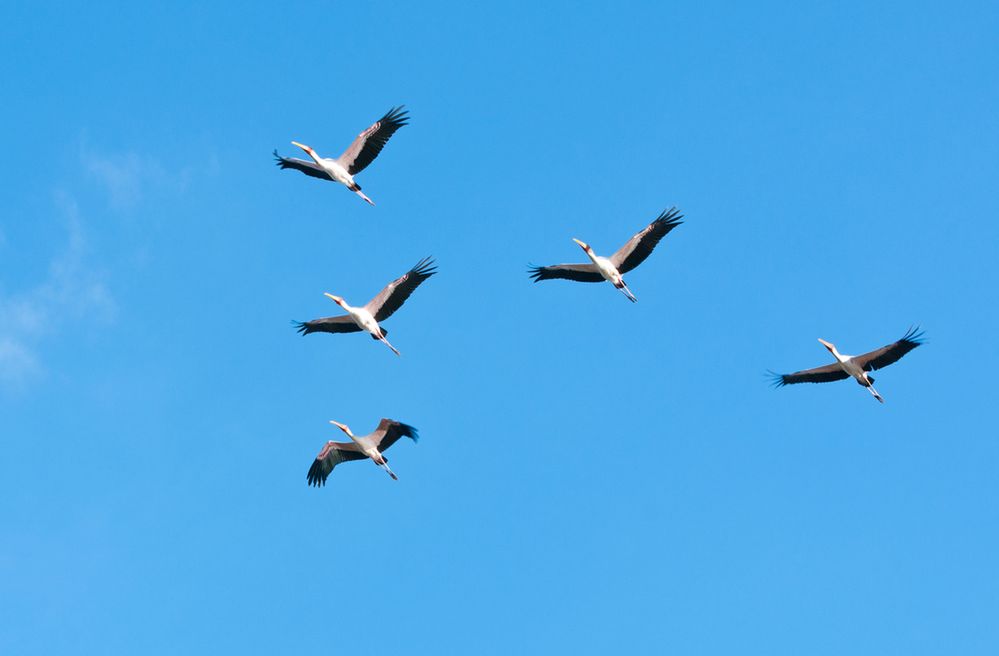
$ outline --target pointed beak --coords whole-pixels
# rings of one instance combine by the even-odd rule
[[[300,143],[292,140],[291,144],[296,146],[308,152],[312,150],[309,146]]]
[[[831,351],[834,347],[835,346],[831,343],[819,338],[818,341],[828,349]]]
[[[349,434],[348,431],[348,427],[344,424],[340,423],[336,421],[330,420],[330,423],[334,425],[344,432]]]
[[[580,240],[573,237],[573,241],[579,245],[579,246],[585,250],[588,248],[588,245]]]
[[[339,305],[340,305],[344,302],[343,301],[342,297],[336,296],[331,294],[327,292],[328,293],[324,293],[324,295],[331,299],[331,300]]]

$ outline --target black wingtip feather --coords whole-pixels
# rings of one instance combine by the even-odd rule
[[[405,110],[405,105],[399,105],[399,106],[390,108],[390,110],[378,121],[387,124],[392,124],[398,127],[402,127],[408,124],[409,119],[408,110]]]
[[[787,384],[785,380],[784,375],[774,372],[770,370],[766,370],[765,376],[770,380],[771,387],[775,389],[785,386]]]
[[[325,485],[328,474],[324,477],[321,463],[317,458],[311,466],[307,474],[307,482],[309,486],[321,487]]]
[[[914,347],[925,343],[924,331],[920,330],[919,326],[910,327],[906,334],[898,341],[913,344]]]
[[[653,223],[663,225],[671,229],[683,223],[684,215],[680,214],[678,209],[674,206],[668,210],[664,210]]]

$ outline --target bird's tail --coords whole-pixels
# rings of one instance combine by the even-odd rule
[[[384,463],[379,465],[380,467],[388,473],[393,480],[398,480],[398,478],[396,474],[388,467],[387,463]]]
[[[373,206],[376,204],[361,191],[361,187],[355,183],[350,187],[353,192],[360,196],[366,202]]]
[[[385,337],[384,330],[382,335],[379,339],[389,347],[397,356],[401,356],[401,354],[395,347],[391,345]]]
[[[618,287],[625,295],[631,302],[637,302],[638,299],[636,298],[623,280],[622,279],[620,287]]]

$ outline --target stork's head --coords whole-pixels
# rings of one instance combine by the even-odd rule
[[[820,338],[817,340],[831,352],[835,352],[835,346],[831,343]]]
[[[302,144],[298,142],[294,141],[291,142],[291,143],[307,152],[312,152],[312,148],[310,146]]]
[[[336,296],[327,292],[323,294],[328,297],[336,303],[342,307],[344,306],[344,300],[342,297]]]
[[[332,420],[329,422],[337,427],[350,437],[353,437],[349,427],[346,425]]]
[[[579,239],[573,238],[573,241],[579,245],[584,251],[588,251],[590,247],[589,246],[589,245]]]

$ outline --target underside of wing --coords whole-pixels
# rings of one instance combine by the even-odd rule
[[[414,442],[418,441],[419,437],[417,429],[412,426],[392,420],[383,418],[374,432],[371,436],[377,449],[382,452],[386,450],[402,437],[410,437]]]
[[[298,332],[304,335],[317,332],[336,333],[346,333],[361,332],[362,330],[351,318],[349,315],[341,315],[341,316],[321,318],[306,322],[295,322]]]
[[[323,486],[335,466],[343,462],[364,459],[368,456],[361,452],[356,444],[330,441],[324,447],[317,456],[310,468],[307,475],[307,481],[310,486]]]
[[[362,132],[338,159],[339,163],[344,166],[351,175],[355,175],[364,169],[376,158],[390,138],[398,129],[406,125],[408,120],[408,114],[401,106],[391,109],[378,121]]]
[[[375,297],[365,306],[378,322],[385,320],[398,310],[420,284],[436,273],[435,263],[430,256],[420,261],[405,274],[390,283]]]
[[[849,375],[842,369],[838,363],[833,364],[797,372],[790,374],[777,374],[773,372],[769,372],[774,386],[778,387],[786,385],[802,383],[817,383],[830,382],[849,378]]]
[[[917,328],[910,328],[908,332],[898,341],[871,352],[862,355],[855,358],[865,371],[874,371],[892,364],[900,359],[906,354],[923,343],[923,333]]]
[[[276,160],[276,164],[282,169],[292,169],[297,170],[309,176],[326,180],[331,181],[332,179],[327,172],[320,167],[314,162],[304,160],[296,158],[286,158],[279,155],[275,149],[274,154]]]
[[[644,229],[635,235],[623,246],[611,256],[610,260],[618,270],[622,274],[632,270],[642,263],[652,252],[660,241],[664,237],[682,222],[683,217],[675,207],[663,212],[657,218]]]
[[[597,269],[596,265],[590,264],[560,264],[542,267],[531,266],[528,273],[535,283],[543,280],[558,279],[563,279],[581,282],[600,282],[604,279]]]

